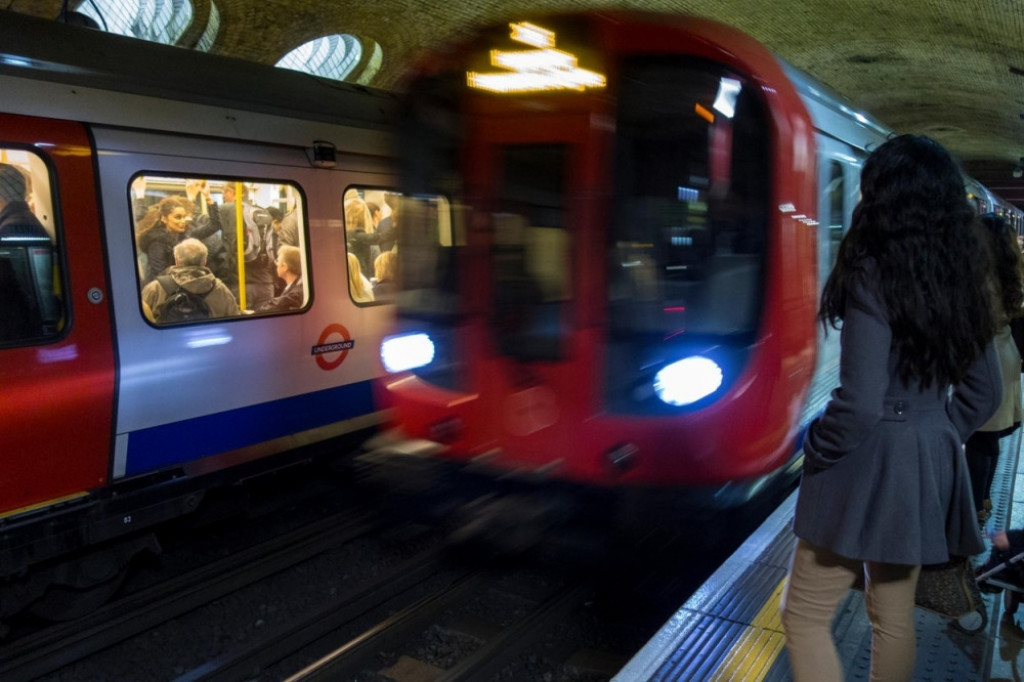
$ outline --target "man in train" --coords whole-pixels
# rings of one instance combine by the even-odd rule
[[[297,215],[295,209],[285,213],[275,207],[267,207],[266,211],[271,215],[274,240],[275,256],[276,250],[281,245],[299,246],[298,237]]]
[[[32,242],[43,242],[50,245],[50,236],[38,219],[33,213],[27,202],[27,186],[24,174],[16,166],[0,162],[0,242],[18,242],[25,246]]]
[[[241,200],[244,229],[243,246],[244,258],[244,288],[247,309],[253,310],[261,303],[274,297],[274,258],[268,252],[268,234],[272,220],[266,210],[251,203],[248,188],[241,183],[241,197],[236,197],[235,183],[227,182],[223,189],[223,204],[219,207],[223,242],[229,262],[229,274],[225,281],[236,298],[239,293],[238,278],[237,241],[238,227],[235,202]]]
[[[277,276],[285,282],[285,286],[279,295],[265,302],[256,308],[256,312],[278,312],[301,308],[304,303],[304,289],[302,279],[301,253],[297,247],[282,244],[279,248],[276,264]]]
[[[152,311],[156,324],[164,323],[226,317],[240,314],[236,300],[228,287],[213,274],[206,265],[208,253],[207,247],[198,239],[188,237],[174,247],[175,265],[142,289],[142,301]],[[169,311],[167,304],[180,293],[200,299],[202,303],[193,307],[194,317],[170,317],[176,311]]]

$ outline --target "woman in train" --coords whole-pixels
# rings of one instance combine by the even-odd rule
[[[379,243],[380,239],[379,235],[374,231],[372,219],[366,203],[362,198],[356,197],[345,201],[345,219],[346,237],[349,250],[356,255],[363,276],[368,279],[374,275],[373,264],[376,256],[380,253]]]
[[[352,297],[355,301],[360,303],[373,302],[375,299],[370,281],[362,274],[360,262],[357,256],[351,252],[347,254],[349,287]]]
[[[393,251],[385,251],[375,258],[374,265],[374,277],[372,281],[372,291],[375,301],[390,300],[397,294],[397,262],[398,254]]]
[[[204,241],[216,235],[221,229],[218,209],[207,191],[200,200],[206,201],[209,208],[208,215],[200,214],[194,203],[184,196],[174,195],[166,197],[150,207],[136,225],[136,237],[140,254],[146,255],[143,286],[153,280],[168,267],[174,265],[173,249],[181,241],[190,237]]]
[[[823,325],[841,326],[840,384],[820,417],[810,425],[803,445],[804,467],[793,526],[797,541],[780,610],[795,681],[843,680],[831,630],[836,607],[860,574],[864,574],[867,612],[873,626],[871,680],[911,680],[915,663],[914,594],[921,566],[979,553],[984,549],[976,518],[962,445],[970,434],[993,414],[1003,394],[987,283],[989,259],[957,165],[940,145],[927,137],[902,135],[883,143],[866,159],[861,178],[861,199],[822,294],[819,317]]]

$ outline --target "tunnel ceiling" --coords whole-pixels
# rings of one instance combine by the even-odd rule
[[[807,71],[897,131],[927,134],[937,139],[961,159],[968,171],[1003,197],[1024,208],[1024,179],[1012,179],[1012,169],[1024,155],[1024,4],[1019,0],[904,0],[900,3],[878,0],[626,0],[614,3],[595,0],[535,0],[531,2],[484,0],[437,2],[429,0],[213,0],[220,15],[220,30],[211,52],[271,64],[301,43],[330,33],[350,34],[380,46],[384,60],[369,85],[389,89],[397,85],[409,60],[421,51],[457,38],[476,25],[515,17],[517,10],[531,13],[589,8],[624,8],[698,14],[724,21],[754,36],[787,61]],[[10,0],[6,9],[47,18],[59,16],[62,0]],[[211,0],[192,0],[197,23],[210,15]],[[195,43],[202,31],[190,29],[185,35]],[[80,3],[70,0],[72,10]]]

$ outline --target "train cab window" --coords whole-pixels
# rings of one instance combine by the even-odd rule
[[[49,342],[61,334],[66,324],[61,295],[62,275],[56,254],[59,243],[53,207],[50,173],[42,157],[29,150],[0,147],[0,347]]]
[[[241,179],[140,175],[134,178],[128,194],[132,206],[142,314],[152,323],[161,326],[217,319],[284,313],[306,309],[310,300],[307,242],[301,192],[297,186],[285,183]]]
[[[610,329],[622,338],[657,337],[676,343],[688,339],[738,335],[752,339],[759,320],[771,181],[769,167],[769,126],[757,84],[721,65],[692,58],[644,56],[623,61],[616,130],[614,195],[610,215],[609,313]]]

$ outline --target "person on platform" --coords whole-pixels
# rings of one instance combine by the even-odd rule
[[[990,495],[1000,451],[1000,439],[1015,431],[1022,419],[1021,378],[1021,357],[1011,331],[1011,321],[1024,315],[1024,264],[1013,229],[1000,217],[992,213],[981,216],[984,232],[994,263],[994,279],[993,314],[997,322],[995,342],[1003,374],[1003,396],[998,411],[965,442],[966,456],[979,523],[983,525],[991,516],[992,505]]]
[[[879,146],[866,160],[861,173],[861,198],[823,291],[819,315],[822,325],[841,326],[840,383],[820,417],[812,421],[803,444],[804,466],[793,525],[797,541],[781,603],[781,618],[795,682],[840,682],[844,677],[830,630],[838,604],[861,574],[865,579],[865,601],[872,628],[871,680],[911,680],[916,656],[914,617],[915,590],[921,567],[983,552],[963,449],[965,439],[994,413],[1002,397],[1002,379],[993,339],[996,327],[990,307],[989,259],[957,165],[943,147],[925,136],[899,135]]]

